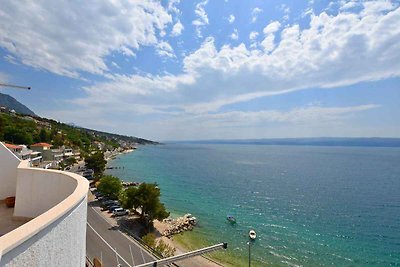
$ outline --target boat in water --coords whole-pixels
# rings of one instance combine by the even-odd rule
[[[236,220],[235,217],[231,216],[232,215],[227,215],[227,219],[230,223],[235,224],[236,224]]]
[[[249,237],[251,241],[254,241],[255,240],[257,236],[255,231],[254,230],[250,230],[249,233]]]

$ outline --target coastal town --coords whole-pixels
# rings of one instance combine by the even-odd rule
[[[105,157],[110,158],[117,154],[136,149],[139,144],[157,144],[155,142],[148,140],[97,131],[66,124],[40,117],[17,113],[15,110],[4,106],[0,106],[0,126],[5,126],[0,128],[0,138],[5,144],[16,156],[22,160],[29,160],[32,166],[47,169],[56,169],[67,170],[73,165],[83,160],[86,155],[101,151],[105,154]]]
[[[155,184],[150,184],[139,181],[123,181],[117,177],[106,174],[106,170],[112,170],[118,168],[112,165],[113,161],[120,155],[134,152],[142,144],[158,144],[153,141],[128,137],[88,130],[42,118],[18,113],[11,109],[4,107],[0,107],[0,125],[5,127],[0,128],[0,142],[20,160],[27,162],[31,168],[54,170],[61,170],[81,175],[89,182],[88,203],[88,221],[89,225],[99,226],[99,219],[104,220],[110,225],[134,240],[138,246],[137,250],[148,255],[142,259],[146,261],[183,254],[188,250],[175,242],[173,236],[188,231],[192,231],[198,224],[197,218],[190,213],[176,218],[171,218],[164,205],[160,201],[160,188]],[[87,250],[86,258],[88,266],[109,266],[105,263],[111,262],[101,248],[95,249],[92,244]],[[182,260],[179,266],[221,266],[207,257],[197,257],[190,260]],[[156,206],[149,206],[146,199],[152,199]],[[26,135],[19,133],[17,129],[22,129]],[[88,228],[89,233],[93,230]],[[94,237],[88,235],[89,239]],[[81,139],[77,140],[76,136]],[[93,220],[96,215],[97,219]]]

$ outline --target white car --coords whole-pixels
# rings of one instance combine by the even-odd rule
[[[113,213],[114,216],[121,216],[126,215],[130,212],[129,211],[122,208],[118,208],[114,210]]]

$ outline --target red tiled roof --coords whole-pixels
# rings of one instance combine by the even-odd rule
[[[4,144],[5,146],[10,149],[14,149],[23,148],[20,146],[11,144],[5,143]]]
[[[52,147],[52,145],[47,143],[35,143],[37,144],[32,144],[31,147]]]

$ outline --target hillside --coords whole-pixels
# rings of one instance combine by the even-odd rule
[[[36,116],[34,112],[24,105],[11,96],[9,95],[0,93],[0,106],[2,106],[6,107],[11,110],[13,109],[14,110],[18,113],[23,114],[34,116]]]
[[[86,152],[99,148],[104,149],[110,149],[119,147],[126,148],[131,148],[138,144],[158,144],[155,142],[140,138],[125,136],[92,130],[84,128],[71,126],[57,121],[36,116],[28,116],[21,114],[14,114],[6,112],[0,112],[0,141],[4,141],[9,143],[30,145],[37,142],[42,142],[51,143],[53,146],[58,147],[63,145],[74,148],[79,148],[81,151]]]

